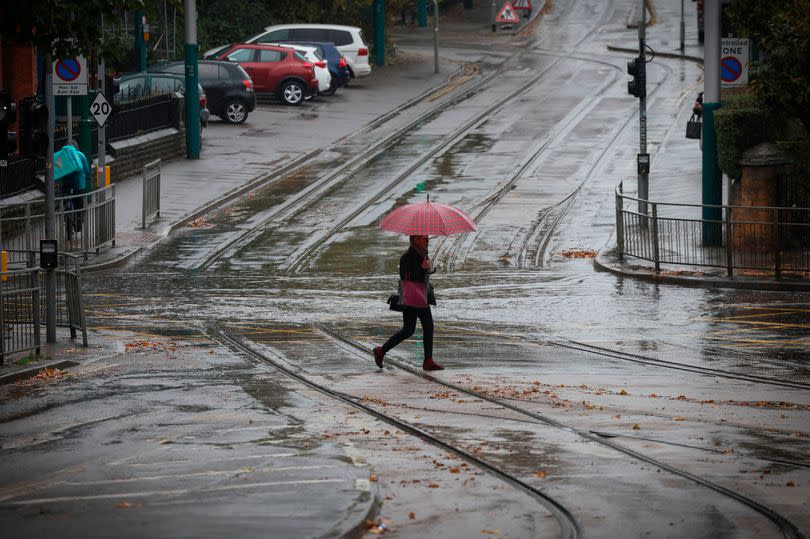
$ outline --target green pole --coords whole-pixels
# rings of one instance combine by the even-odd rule
[[[721,107],[720,103],[708,103],[704,101],[702,108],[703,112],[702,142],[703,146],[702,161],[702,204],[720,206],[722,202],[722,173],[717,163],[717,143],[714,119],[714,112]],[[721,229],[722,209],[718,207],[710,208],[704,206],[702,212],[703,222],[703,233],[704,245],[711,246],[722,245],[722,233]],[[714,222],[704,222],[709,220]]]
[[[374,42],[375,64],[379,66],[383,66],[385,62],[385,29],[384,6],[384,0],[374,0]]]
[[[705,36],[704,45],[704,93],[702,109],[703,113],[702,140],[702,205],[722,205],[722,176],[717,159],[717,144],[714,115],[721,105],[720,61],[721,57],[720,36],[720,4],[719,0],[705,2],[704,21]],[[703,245],[708,246],[722,246],[722,208],[704,208],[702,209],[703,225]]]
[[[198,81],[198,51],[196,21],[196,0],[184,0],[185,24],[186,41],[185,46],[185,118],[187,158],[192,159],[200,159],[200,115]]]
[[[79,138],[78,142],[80,151],[84,154],[88,161],[88,163],[92,163],[92,155],[93,151],[91,133],[91,121],[89,111],[89,96],[85,94],[79,97],[79,105],[81,117],[79,131]]]
[[[139,72],[146,71],[147,63],[146,44],[144,38],[144,32],[143,21],[145,14],[141,11],[136,11],[134,17],[134,33],[137,58],[137,67]]]
[[[427,23],[427,0],[418,0],[418,13],[417,11],[418,25],[420,27],[426,27]]]

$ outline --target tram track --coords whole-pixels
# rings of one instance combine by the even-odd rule
[[[395,144],[421,124],[428,121],[450,105],[455,105],[479,91],[506,70],[506,63],[502,63],[495,71],[451,99],[440,104],[414,119],[400,129],[353,158],[337,170],[315,181],[296,195],[266,214],[256,226],[233,236],[221,244],[208,256],[197,264],[194,269],[198,271],[208,268],[219,259],[236,253],[245,248],[272,229],[274,223],[280,223],[313,204],[330,191],[339,185],[369,162]],[[390,192],[409,176],[463,137],[471,129],[504,108],[510,102],[526,93],[535,84],[564,59],[570,59],[570,55],[552,54],[535,49],[531,49],[521,54],[539,54],[558,56],[556,60],[498,103],[489,107],[421,155],[389,182],[357,205],[337,222],[303,242],[279,264],[278,270],[284,272],[294,272],[315,256],[325,243],[359,215]],[[489,205],[495,205],[511,187],[505,184]],[[576,122],[570,118],[565,124],[557,127],[556,132],[564,132]],[[592,98],[586,105],[577,107],[581,110],[593,104],[597,98]],[[600,94],[615,80],[615,76],[600,90]],[[617,66],[601,62],[618,71]],[[582,58],[585,62],[595,60]],[[586,35],[578,43],[586,40]]]
[[[487,332],[475,331],[477,335],[486,335],[523,343],[530,343],[537,346],[553,346],[575,350],[602,357],[645,365],[694,373],[706,376],[729,379],[803,390],[810,390],[810,383],[757,375],[751,375],[728,370],[705,367],[633,353],[571,339],[551,339],[545,340],[532,338],[522,335],[500,332]],[[463,331],[463,329],[456,329],[456,331]]]
[[[300,383],[331,398],[358,409],[376,419],[397,428],[434,446],[455,454],[470,464],[495,476],[514,487],[530,495],[546,508],[558,523],[559,531],[558,537],[562,539],[576,539],[584,535],[581,526],[571,511],[556,500],[518,477],[491,464],[464,449],[442,439],[412,424],[385,413],[363,402],[363,398],[336,391],[285,365],[277,358],[271,358],[266,354],[256,350],[235,336],[217,327],[217,334],[227,345],[242,352],[263,363],[267,364]]]
[[[563,341],[547,341],[545,344],[576,350],[605,357],[641,364],[682,371],[691,372],[703,375],[757,383],[803,390],[810,390],[810,384],[770,377],[737,373],[721,369],[702,367],[620,351],[601,346],[595,345],[573,340],[565,340]]]
[[[253,227],[231,236],[190,270],[194,271],[204,271],[212,266],[217,260],[246,247],[268,231],[272,224],[286,219],[317,201],[333,188],[374,158],[381,155],[419,125],[437,116],[448,106],[462,101],[479,90],[502,73],[506,66],[502,65],[469,87],[463,88],[453,96],[438,103],[423,113],[411,119],[402,127],[371,145],[325,175],[321,176],[290,198],[266,213],[262,220]],[[436,91],[434,90],[419,95],[394,111],[370,123],[362,129],[343,139],[343,141],[369,133],[390,119],[430,97]],[[282,179],[298,171],[297,167],[285,173]]]
[[[804,536],[794,524],[775,510],[735,491],[693,473],[677,468],[643,453],[614,442],[606,433],[579,429],[552,418],[513,404],[504,399],[496,398],[455,383],[446,381],[417,369],[393,358],[387,358],[386,363],[420,378],[426,379],[440,386],[501,407],[549,426],[566,431],[640,461],[645,462],[671,474],[688,480],[735,500],[770,520],[777,527],[785,538],[803,538]],[[371,356],[371,350],[359,343],[322,326],[317,326],[317,330],[335,341],[343,344],[345,349],[350,349],[360,358],[368,360]]]

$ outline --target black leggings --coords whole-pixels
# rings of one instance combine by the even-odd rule
[[[424,357],[427,359],[432,358],[433,339],[434,325],[430,308],[418,308],[406,307],[403,312],[403,328],[389,338],[382,347],[383,355],[406,339],[412,336],[415,330],[417,317],[420,320],[423,331]]]

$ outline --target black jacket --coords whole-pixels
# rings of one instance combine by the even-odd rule
[[[420,282],[426,282],[428,275],[433,272],[428,272],[421,267],[422,261],[425,259],[414,249],[409,247],[400,259],[399,270],[401,279],[406,280]]]

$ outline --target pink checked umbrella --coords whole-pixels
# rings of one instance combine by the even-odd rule
[[[476,226],[472,219],[459,209],[445,204],[431,203],[428,198],[427,202],[407,204],[396,209],[386,216],[379,225],[381,229],[408,235],[436,235],[447,236],[476,230]]]

